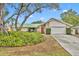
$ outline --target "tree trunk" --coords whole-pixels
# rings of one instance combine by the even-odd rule
[[[17,14],[17,16],[15,22],[15,28],[17,32],[18,30],[17,24],[20,13],[20,12],[23,7],[23,3],[22,2],[19,10]]]
[[[0,4],[0,32],[5,33],[3,34],[8,34],[7,29],[6,31],[5,24],[3,22],[3,16],[4,18],[3,12],[4,4]]]
[[[2,17],[4,16],[2,16],[3,4],[0,4],[0,30],[2,33],[3,29],[3,22]]]

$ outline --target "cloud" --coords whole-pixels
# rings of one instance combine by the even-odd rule
[[[41,16],[40,20],[44,20],[46,18],[42,17]]]
[[[53,11],[58,11],[55,9],[53,9]]]
[[[69,10],[63,10],[63,12],[67,12]]]
[[[32,15],[29,17],[32,18],[34,16]]]

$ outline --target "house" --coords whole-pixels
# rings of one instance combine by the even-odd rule
[[[51,18],[51,19],[44,23],[40,24],[24,24],[22,29],[20,30],[22,31],[35,32],[39,32],[43,34],[69,34],[71,32],[71,28],[69,27],[73,26],[63,21],[58,20],[53,18]],[[15,30],[15,27],[13,25],[13,30]],[[19,23],[18,26],[19,28]]]
[[[40,24],[24,24],[21,30],[21,31],[32,32],[37,32],[38,28],[38,26],[42,25]],[[16,31],[15,28],[15,26],[12,27],[14,31]],[[20,27],[20,24],[16,25],[19,27]]]
[[[79,24],[73,27],[72,28],[74,32],[74,34],[79,34]]]
[[[41,29],[42,33],[46,34],[69,34],[67,32],[70,28],[72,25],[69,24],[59,20],[52,18],[51,19],[47,21],[47,22],[42,25],[41,24]],[[49,30],[49,33],[48,32]]]

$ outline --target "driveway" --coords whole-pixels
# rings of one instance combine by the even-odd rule
[[[55,39],[60,43],[60,45],[72,55],[75,56],[79,56],[79,38],[75,36],[69,35],[54,35]]]

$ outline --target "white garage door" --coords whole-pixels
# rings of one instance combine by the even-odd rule
[[[59,27],[56,26],[54,27],[52,27],[51,30],[51,34],[66,34],[66,28],[62,26],[57,26]]]

